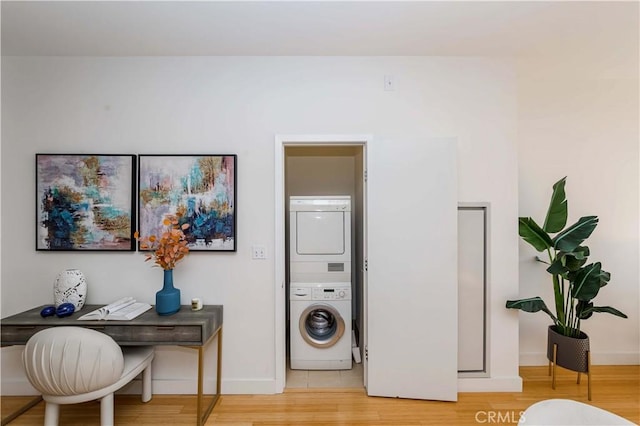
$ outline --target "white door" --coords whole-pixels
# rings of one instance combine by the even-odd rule
[[[367,252],[368,262],[367,285],[367,389],[369,395],[453,401],[457,400],[457,179],[455,139],[429,139],[425,140],[401,140],[384,143],[384,149],[377,139],[367,147],[368,180],[367,185]]]

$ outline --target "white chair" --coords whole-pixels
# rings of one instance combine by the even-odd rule
[[[540,401],[527,408],[520,417],[519,426],[529,426],[533,425],[542,426],[563,425],[561,426],[577,425],[581,426],[596,425],[602,426],[625,425],[634,425],[636,424],[626,419],[615,414],[597,407],[576,401],[564,399],[552,399]]]
[[[80,403],[100,399],[101,426],[110,426],[114,425],[114,392],[131,381],[142,372],[142,401],[147,402],[152,398],[151,377],[151,365],[154,355],[154,347],[128,347],[122,348],[109,336],[94,330],[78,327],[53,327],[41,331],[33,335],[26,344],[23,354],[23,361],[27,377],[32,386],[41,392],[45,403],[44,426],[57,426],[59,416],[59,405]]]

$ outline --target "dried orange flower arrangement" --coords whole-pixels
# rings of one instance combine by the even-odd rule
[[[159,236],[153,235],[145,237],[140,237],[138,231],[134,232],[134,236],[140,243],[141,250],[152,250],[154,254],[147,254],[145,261],[155,258],[155,264],[161,267],[165,270],[173,270],[175,266],[189,251],[188,242],[183,231],[191,225],[187,223],[179,225],[179,216],[175,215],[168,215],[163,221],[163,225],[168,228]]]

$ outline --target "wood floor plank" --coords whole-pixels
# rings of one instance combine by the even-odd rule
[[[338,425],[361,426],[395,426],[454,425],[461,426],[487,424],[490,413],[501,416],[502,424],[517,424],[520,413],[537,401],[554,398],[566,398],[590,404],[613,412],[640,425],[640,366],[594,366],[592,376],[592,402],[587,400],[587,380],[584,376],[580,384],[576,384],[576,373],[558,369],[556,390],[551,389],[551,380],[546,367],[521,367],[520,374],[523,379],[523,392],[491,393],[460,393],[458,402],[425,401],[390,398],[368,397],[363,389],[304,389],[288,390],[278,395],[223,395],[205,425],[228,426],[319,426]],[[178,426],[195,424],[196,397],[186,395],[155,395],[149,403],[142,403],[136,395],[117,395],[115,401],[115,425],[129,426],[164,425]],[[60,425],[71,426],[99,425],[99,404],[95,402],[61,407]],[[44,418],[44,403],[41,402],[10,424],[14,426],[41,426]],[[3,397],[1,401],[3,417],[33,397]]]

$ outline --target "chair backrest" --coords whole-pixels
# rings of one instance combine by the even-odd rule
[[[634,423],[613,413],[597,407],[577,401],[564,399],[550,399],[537,402],[530,406],[521,414],[518,426],[536,425],[555,426],[553,425],[564,426],[577,425],[581,426],[594,425],[605,425],[609,426],[618,425],[634,425]]]
[[[122,350],[114,340],[107,335],[94,330],[78,327],[53,327],[41,331],[33,335],[26,344],[23,354],[23,362],[29,382],[44,395],[76,395],[94,391],[115,383],[121,376],[124,366],[124,360]]]

